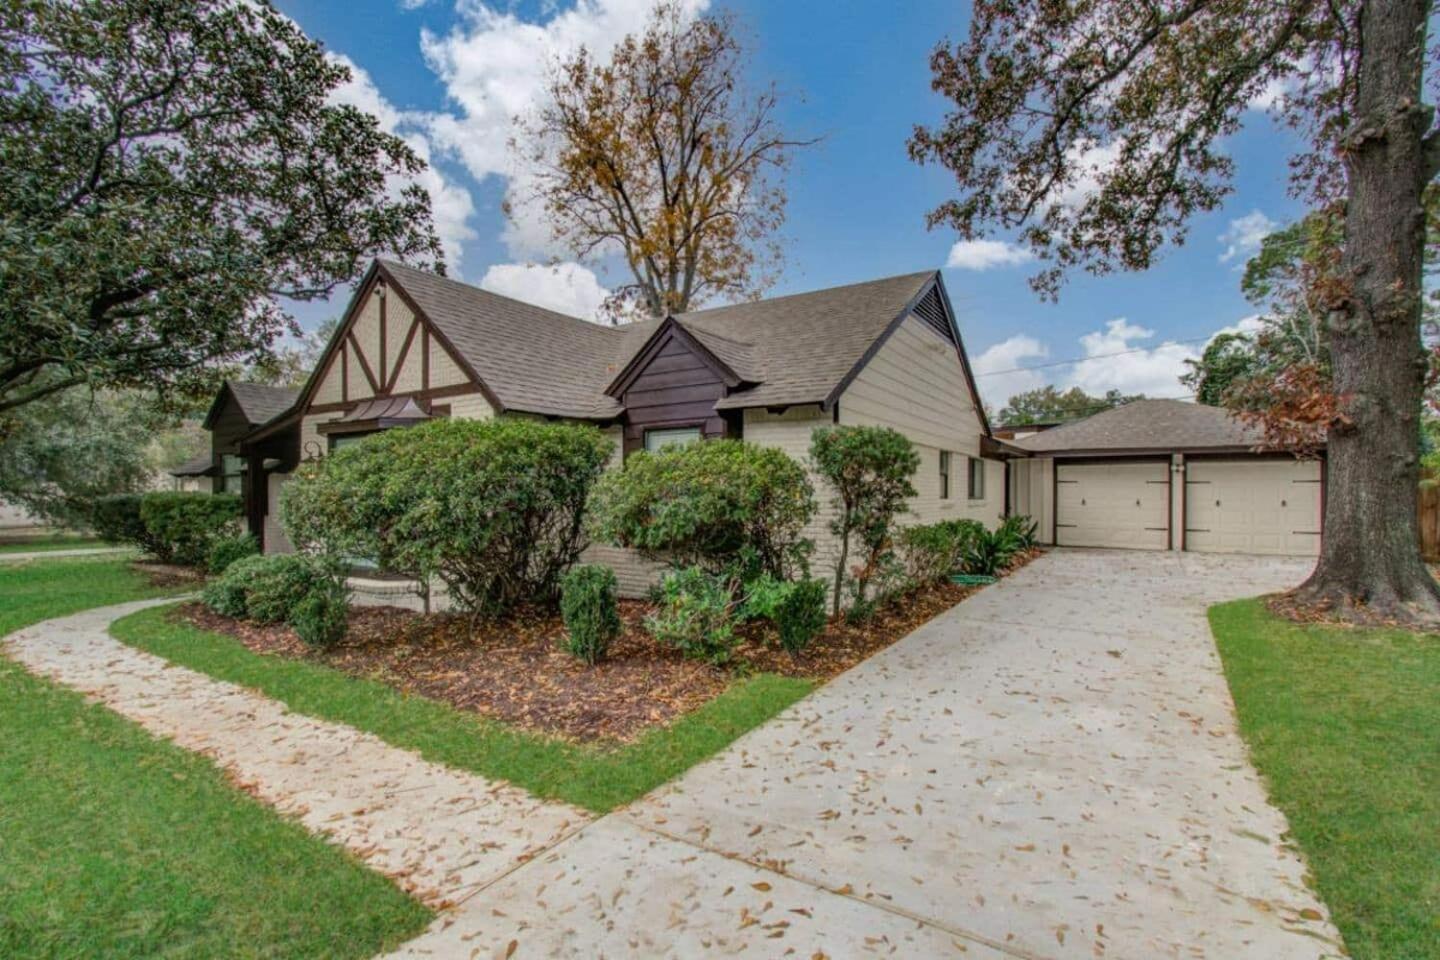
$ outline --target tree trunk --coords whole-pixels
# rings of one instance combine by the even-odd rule
[[[1424,0],[1369,0],[1361,12],[1364,45],[1358,78],[1356,123],[1344,146],[1348,188],[1340,288],[1327,320],[1335,389],[1347,422],[1331,428],[1328,439],[1327,496],[1321,557],[1313,574],[1296,592],[1296,600],[1353,621],[1394,620],[1420,625],[1440,625],[1440,590],[1421,559],[1416,511],[1419,474],[1419,421],[1427,363],[1420,339],[1424,226],[1422,191],[1433,173],[1424,143],[1433,112],[1420,103],[1429,4]]]

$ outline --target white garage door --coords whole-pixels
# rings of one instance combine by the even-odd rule
[[[1253,459],[1249,460],[1187,460],[1186,469],[1185,549],[1204,552],[1292,555],[1318,554],[1321,528],[1321,465],[1315,461]]]
[[[1149,461],[1082,464],[1057,464],[1056,487],[1056,543],[1065,546],[1092,546],[1163,550],[1169,547],[1169,462]]]

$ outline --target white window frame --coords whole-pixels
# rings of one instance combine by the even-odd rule
[[[669,447],[683,447],[703,440],[702,426],[698,425],[690,426],[648,428],[644,430],[643,442],[644,449],[648,452],[654,453]]]
[[[982,501],[986,499],[985,484],[985,461],[980,458],[968,458],[967,481],[967,499],[974,501]]]

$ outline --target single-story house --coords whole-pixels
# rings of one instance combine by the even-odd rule
[[[814,427],[831,424],[875,424],[893,427],[913,440],[921,456],[911,523],[970,516],[992,527],[1005,515],[1004,458],[981,451],[991,437],[943,281],[935,270],[616,326],[598,325],[394,262],[378,261],[367,271],[313,374],[293,402],[238,439],[250,527],[268,553],[291,549],[278,522],[277,494],[295,466],[379,430],[401,428],[437,417],[529,416],[593,423],[615,440],[614,468],[635,451],[720,436],[777,446],[804,461]],[[615,567],[625,593],[645,591],[656,571],[624,551],[596,544],[586,557]],[[821,508],[807,533],[817,541],[817,570],[830,564],[834,542],[827,528],[829,495],[817,489]],[[243,397],[234,384],[226,386],[242,409]],[[214,410],[206,425],[215,430],[222,418]]]
[[[1299,459],[1288,453],[1257,453],[1260,431],[1216,407],[1169,399],[1138,400],[1070,423],[1001,442],[1009,459],[1009,509],[1036,519],[1043,541],[1060,545],[1312,556],[1319,551],[1325,489],[1323,459]]]

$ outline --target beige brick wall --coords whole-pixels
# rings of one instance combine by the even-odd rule
[[[810,468],[808,452],[814,428],[831,425],[831,415],[822,411],[817,404],[790,408],[782,413],[772,413],[762,409],[745,409],[743,431],[746,442],[779,448],[806,467],[815,491],[817,510],[804,534],[815,542],[815,550],[811,557],[811,575],[827,579],[831,577],[838,554],[838,541],[830,532],[829,525],[836,513],[833,503],[833,490]]]

